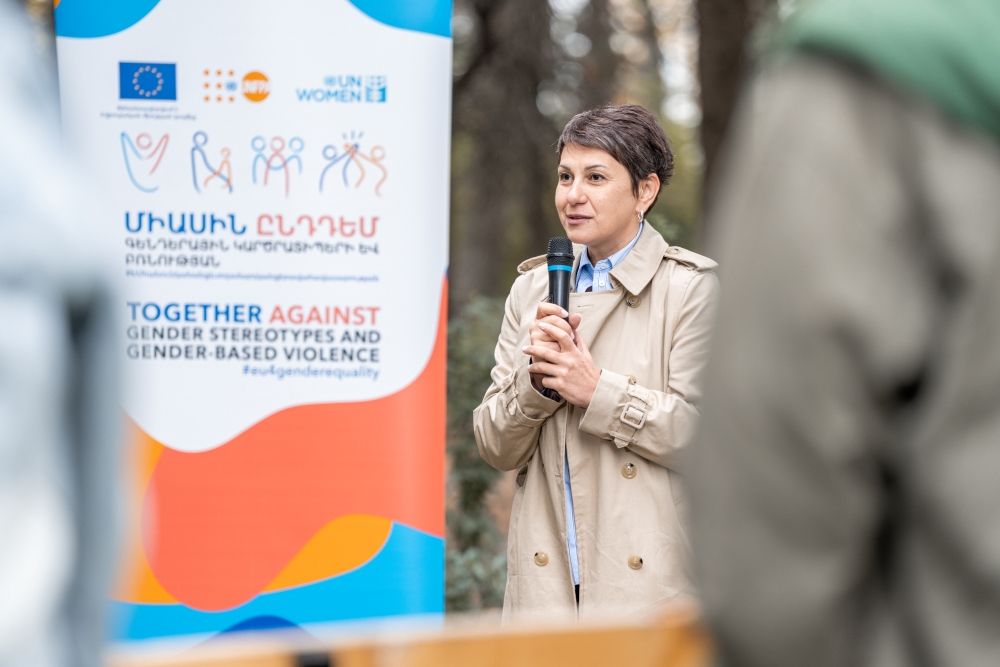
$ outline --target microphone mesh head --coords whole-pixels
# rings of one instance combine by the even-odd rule
[[[572,243],[567,237],[554,237],[549,240],[548,245],[548,250],[547,254],[550,256],[567,256],[572,259],[573,253]]]

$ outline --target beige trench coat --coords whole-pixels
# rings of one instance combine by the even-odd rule
[[[518,470],[508,538],[508,572],[503,618],[577,614],[568,553],[563,469],[567,452],[575,513],[580,573],[580,616],[593,612],[642,612],[690,591],[688,538],[682,522],[683,494],[679,488],[678,454],[691,438],[698,418],[699,378],[705,361],[712,317],[719,290],[714,261],[678,247],[670,247],[648,223],[634,247],[622,262],[611,270],[614,290],[571,294],[569,312],[583,315],[580,330],[602,375],[588,409],[542,397],[531,385],[523,352],[538,305],[548,297],[548,274],[544,255],[524,262],[507,301],[490,387],[473,417],[480,454],[498,470]],[[579,245],[573,275],[579,262]]]

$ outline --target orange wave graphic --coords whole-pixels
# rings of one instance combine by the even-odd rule
[[[370,560],[384,545],[391,531],[392,523],[389,519],[365,515],[350,515],[333,520],[316,533],[288,565],[265,587],[264,592],[276,591],[307,584],[355,569]]]
[[[371,401],[297,406],[273,414],[214,450],[188,454],[164,447],[139,430],[146,446],[139,456],[151,469],[141,510],[141,544],[132,546],[132,567],[118,593],[119,599],[148,602],[180,602],[200,610],[221,610],[241,605],[261,592],[302,585],[358,567],[375,555],[387,539],[393,520],[441,537],[444,532],[444,446],[445,430],[446,282],[443,289],[437,337],[429,362],[414,382],[394,395]]]
[[[391,532],[392,520],[366,515],[351,515],[333,520],[317,532],[262,592],[272,592],[308,584],[347,572],[363,565],[382,549]],[[134,460],[131,467],[137,474],[135,480],[135,521],[130,521],[126,561],[129,565],[122,573],[113,597],[118,601],[151,604],[170,604],[178,601],[159,584],[146,558],[141,539],[142,528],[138,516],[142,498],[156,463],[164,446],[145,433],[132,421],[128,419]]]

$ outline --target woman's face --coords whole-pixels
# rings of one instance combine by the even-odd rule
[[[648,209],[659,189],[659,181],[654,173],[640,183],[639,196],[633,194],[628,169],[603,150],[568,143],[561,153],[555,200],[561,223],[571,241],[587,246],[592,263],[608,257],[629,243],[638,231],[640,212]]]

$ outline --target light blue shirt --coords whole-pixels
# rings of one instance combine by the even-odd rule
[[[585,247],[581,255],[576,280],[576,292],[586,292],[589,287],[595,292],[613,289],[610,276],[610,270],[621,262],[634,246],[641,235],[644,223],[640,223],[639,231],[630,243],[610,257],[592,264]]]
[[[629,244],[610,257],[591,265],[586,247],[581,255],[576,280],[576,292],[585,292],[589,287],[595,292],[613,289],[609,272],[624,259],[637,242],[642,232],[644,222],[640,224],[639,231]],[[577,541],[574,506],[572,497],[568,455],[567,451],[564,456],[564,484],[567,524],[567,543],[573,580],[575,586],[580,584]]]

